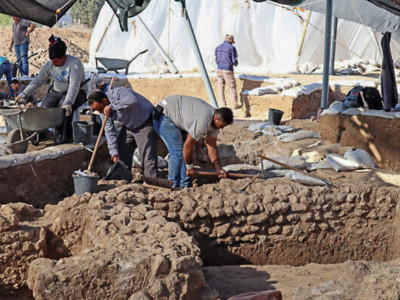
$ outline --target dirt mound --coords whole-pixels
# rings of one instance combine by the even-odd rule
[[[194,240],[175,223],[169,222],[150,206],[140,203],[140,198],[135,198],[135,189],[130,186],[122,186],[108,192],[102,192],[96,195],[73,196],[64,200],[56,206],[46,206],[43,217],[34,207],[23,204],[9,204],[1,207],[2,242],[0,246],[3,260],[0,282],[3,289],[9,287],[16,289],[28,284],[36,299],[44,299],[64,297],[92,299],[104,299],[112,297],[116,299],[127,299],[137,291],[152,299],[177,299],[181,297],[188,299],[197,299],[205,282],[200,267],[203,263],[199,257],[200,251]],[[18,223],[28,218],[30,222]]]
[[[68,30],[44,27],[40,28],[36,28],[31,34],[30,37],[31,41],[29,49],[29,54],[38,53],[37,55],[29,59],[29,68],[30,75],[34,74],[38,74],[43,65],[49,60],[48,55],[48,44],[49,46],[48,38],[53,34],[62,38],[68,47],[67,53],[74,56],[78,57],[83,63],[87,63],[89,59],[90,37],[91,31],[87,29],[68,29]],[[2,36],[2,42],[0,45],[0,55],[8,58],[12,62],[16,61],[15,51],[9,52],[9,46],[11,41],[12,31],[11,27],[0,27],[0,36]]]

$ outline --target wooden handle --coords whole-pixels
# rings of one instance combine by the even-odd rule
[[[228,173],[227,172],[227,177],[234,178],[252,178],[256,176],[257,175],[246,174]],[[204,176],[219,176],[220,174],[216,172],[208,172],[200,171],[195,173],[197,174],[195,175]]]
[[[260,172],[259,174],[255,175],[250,181],[243,186],[240,190],[244,191],[246,188],[258,178],[262,175],[261,174]]]
[[[310,174],[302,170],[292,167],[288,165],[275,160],[262,155],[256,155],[259,157],[281,166],[287,169],[288,169],[301,173],[305,175],[310,176]],[[311,177],[313,177],[312,175]]]
[[[155,189],[167,191],[171,191],[172,190],[164,187],[156,186],[148,184],[145,181],[143,184],[143,187]]]
[[[97,152],[99,144],[100,144],[101,137],[103,133],[106,122],[108,118],[108,116],[105,116],[96,142],[92,156],[88,167],[88,171],[92,171],[91,170],[94,160],[95,156]]]

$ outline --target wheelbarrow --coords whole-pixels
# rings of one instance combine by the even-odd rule
[[[30,141],[35,145],[39,143],[38,136],[39,138],[38,132],[61,126],[64,122],[64,117],[65,113],[63,108],[31,108],[27,109],[19,108],[8,108],[2,107],[0,109],[0,113],[5,119],[8,125],[12,130],[8,132],[6,147],[10,149],[12,153],[26,153],[28,146],[28,142]],[[52,133],[53,140],[56,141],[56,136]]]
[[[109,58],[95,57],[96,63],[96,69],[101,73],[105,73],[109,71],[113,71],[118,74],[119,74],[118,70],[122,70],[125,69],[125,76],[126,74],[127,76],[130,65],[136,58],[142,54],[146,53],[149,50],[147,49],[140,52],[130,60],[121,59]],[[103,66],[104,67],[99,67],[99,63]]]

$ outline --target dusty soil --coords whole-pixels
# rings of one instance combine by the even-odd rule
[[[37,299],[47,299],[49,291],[56,299],[63,297],[93,299],[108,298],[129,299],[225,299],[231,295],[257,290],[276,289],[282,291],[285,299],[398,299],[400,295],[398,250],[400,241],[398,210],[400,176],[393,171],[381,170],[337,173],[331,170],[319,170],[311,173],[332,181],[338,188],[304,186],[284,178],[259,179],[243,193],[238,191],[248,180],[223,180],[195,188],[172,192],[145,188],[140,184],[100,181],[101,192],[93,195],[71,196],[58,203],[63,198],[73,193],[70,175],[75,169],[86,167],[90,152],[68,155],[57,161],[43,161],[35,178],[30,164],[0,173],[2,203],[35,200],[35,207],[18,204],[3,205],[0,209],[0,298],[11,295],[29,296],[28,286]],[[223,166],[235,162],[259,164],[258,154],[274,157],[291,155],[295,150],[304,153],[314,151],[323,156],[329,153],[343,154],[351,145],[363,148],[384,143],[398,125],[388,125],[386,130],[369,132],[366,140],[355,138],[360,129],[354,120],[341,121],[327,118],[326,122],[292,121],[288,124],[319,131],[325,140],[309,139],[286,144],[273,137],[255,135],[246,129],[251,122],[239,121],[223,130],[219,137]],[[169,94],[186,94],[208,99],[200,78],[175,79],[137,79],[121,80],[116,84],[130,86],[156,103]],[[306,118],[315,113],[320,97],[318,93],[298,99],[283,99],[279,96],[249,97],[252,119],[265,119],[265,112],[271,107],[285,110],[286,117],[299,115]],[[65,36],[72,54],[87,60],[89,33],[66,31]],[[47,59],[47,39],[52,29],[39,29],[32,35],[32,49],[43,49],[42,55],[30,64],[43,64]],[[321,75],[295,75],[288,75],[304,84],[321,80]],[[239,91],[260,86],[261,82],[237,79]],[[202,151],[196,151],[196,159],[205,169],[210,167]],[[344,90],[331,92],[331,100],[344,95]],[[0,55],[7,54],[8,43],[6,38]],[[375,120],[359,119],[370,128]],[[244,115],[243,109],[235,111],[235,116],[241,119]],[[0,34],[7,38],[10,28],[3,28]],[[109,162],[107,150],[99,160]],[[338,139],[338,125],[346,128]],[[396,162],[398,155],[382,156]],[[384,127],[386,121],[379,120],[377,126]],[[388,146],[379,152],[391,152]],[[64,38],[62,29],[57,34]]]
[[[62,38],[68,47],[67,53],[80,58],[85,64],[89,59],[89,44],[91,31],[83,28],[69,29],[68,30],[43,27],[41,28],[36,28],[29,37],[31,37],[30,50],[29,55],[36,53],[39,54],[29,59],[30,75],[34,74],[38,74],[44,63],[48,61],[48,44],[49,46],[48,38],[53,34]],[[16,61],[15,51],[10,52],[9,49],[12,33],[11,27],[0,27],[0,35],[2,41],[0,45],[0,55],[8,58],[12,62]]]

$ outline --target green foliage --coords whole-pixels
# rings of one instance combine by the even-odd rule
[[[78,0],[72,7],[70,11],[70,14],[73,19],[80,19],[81,24],[83,24],[91,28],[94,27],[96,21],[99,13],[105,1],[106,0]]]
[[[13,24],[13,20],[11,16],[6,15],[2,14],[0,14],[0,26],[8,26]]]

